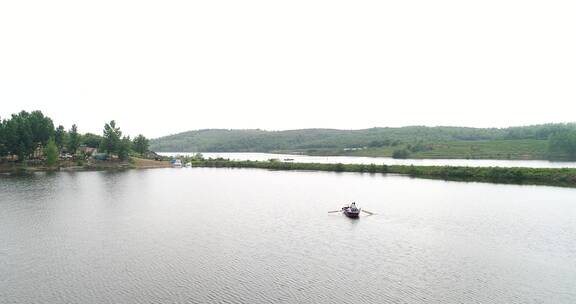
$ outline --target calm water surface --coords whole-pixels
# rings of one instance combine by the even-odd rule
[[[225,169],[196,168],[139,170],[119,172],[64,172],[23,176],[0,176],[0,303],[576,303],[576,190],[563,188],[450,182],[415,179],[400,176],[320,172],[280,172],[252,169]],[[352,200],[378,215],[351,220],[340,215],[326,213]]]
[[[355,164],[375,164],[398,165],[444,166],[494,167],[520,167],[543,168],[576,168],[576,162],[554,162],[543,160],[498,160],[476,159],[395,159],[387,157],[365,157],[343,156],[315,156],[262,153],[201,153],[207,158],[211,157],[216,158],[220,157],[235,160],[253,160],[264,161],[275,158],[281,160],[288,159],[292,159],[296,162],[311,163],[332,163]],[[168,152],[158,154],[169,156],[186,155],[190,156],[196,153]]]

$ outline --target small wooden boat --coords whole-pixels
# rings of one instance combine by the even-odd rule
[[[374,215],[374,213],[369,211],[363,210],[360,209],[362,208],[357,208],[355,202],[354,202],[349,205],[347,205],[341,208],[341,210],[331,211],[327,213],[332,213],[341,212],[345,215],[350,218],[358,218],[361,212],[364,212],[370,215]]]
[[[361,211],[361,209],[357,208],[355,204],[355,203],[350,204],[350,205],[342,207],[342,211],[344,214],[345,215],[350,218],[358,218]]]

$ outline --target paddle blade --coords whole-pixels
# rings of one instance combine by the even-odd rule
[[[361,211],[366,213],[370,215],[374,215],[375,213],[368,211],[362,209]]]

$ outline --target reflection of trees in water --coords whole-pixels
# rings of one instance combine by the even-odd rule
[[[110,202],[116,204],[119,200],[130,201],[127,197],[133,196],[136,198],[142,198],[140,193],[150,188],[149,178],[151,174],[158,173],[160,172],[154,172],[150,170],[112,170],[110,171],[104,171],[96,172],[97,180],[93,181],[97,184],[98,190],[97,195],[101,195],[108,198]]]
[[[125,192],[132,189],[127,189],[126,184],[127,171],[101,171],[96,173],[97,179],[94,185],[95,189],[93,189],[99,193],[95,193],[95,195],[109,198],[105,200],[111,203],[116,203],[120,198],[124,196]]]

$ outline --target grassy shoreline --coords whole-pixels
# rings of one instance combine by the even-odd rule
[[[416,178],[435,179],[451,181],[478,182],[485,182],[503,184],[536,185],[543,185],[576,188],[576,168],[521,168],[487,167],[443,166],[384,165],[367,164],[315,163],[301,163],[270,161],[235,161],[224,159],[191,160],[192,167],[229,168],[250,168],[274,170],[287,170],[342,172],[350,172],[374,174],[399,174]],[[11,173],[53,171],[92,171],[138,169],[167,168],[172,167],[169,161],[159,161],[134,158],[127,162],[107,161],[88,163],[82,166],[61,166],[57,167],[35,166],[22,166],[0,167],[0,173]]]
[[[0,173],[16,173],[39,172],[62,171],[91,171],[114,170],[139,169],[164,168],[172,167],[169,161],[157,161],[132,157],[129,161],[93,161],[87,162],[82,165],[77,165],[72,162],[60,162],[59,166],[50,167],[43,164],[37,165],[7,164],[0,165]]]
[[[430,143],[425,146],[428,148],[421,151],[411,151],[402,145],[395,147],[366,147],[358,149],[316,149],[292,150],[296,153],[314,156],[349,156],[372,157],[393,157],[394,151],[400,149],[405,149],[408,153],[406,158],[411,159],[486,159],[509,160],[549,160],[547,153],[547,141],[543,140],[497,140],[485,141],[478,140],[474,141],[461,141],[439,142]],[[288,150],[273,151],[280,153],[290,151]]]
[[[485,167],[439,166],[420,166],[360,164],[336,164],[279,162],[263,161],[237,161],[208,159],[210,160],[197,160],[192,162],[192,167],[239,168],[254,168],[276,170],[298,170],[344,172],[353,172],[377,174],[400,174],[412,177],[456,181],[468,181],[510,184],[544,185],[576,188],[576,169],[570,168],[519,168]]]

